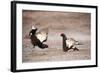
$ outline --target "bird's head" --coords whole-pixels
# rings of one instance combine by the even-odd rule
[[[33,24],[32,29],[35,33],[37,30],[37,29]]]
[[[63,33],[61,33],[60,36],[65,36],[65,34]]]
[[[61,36],[67,40],[67,38],[65,34],[63,33],[61,33],[60,36]]]
[[[37,29],[33,24],[32,28],[33,30]]]

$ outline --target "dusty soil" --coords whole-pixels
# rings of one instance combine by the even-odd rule
[[[91,59],[91,49],[90,44],[91,40],[91,34],[90,32],[91,28],[90,18],[91,18],[89,13],[83,13],[67,12],[54,12],[38,11],[31,11],[23,10],[23,34],[22,41],[23,45],[22,52],[22,60],[24,63],[31,62],[49,61],[60,61],[77,60],[86,60]],[[49,33],[48,35],[48,39],[46,43],[49,45],[49,48],[41,49],[37,47],[33,48],[33,47],[28,36],[30,29],[31,31],[31,26],[35,24],[39,31],[47,31],[47,28]],[[71,37],[82,43],[84,45],[77,45],[77,48],[79,48],[79,51],[76,51],[70,50],[67,52],[63,52],[62,47],[62,37],[60,35],[61,33],[65,33],[67,37]]]

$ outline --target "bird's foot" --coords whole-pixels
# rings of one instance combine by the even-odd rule
[[[48,47],[48,45],[47,44],[43,44],[41,47],[41,49],[49,48]]]
[[[79,51],[79,49],[75,47],[73,50],[75,51]]]
[[[64,52],[68,52],[69,48],[67,47],[63,49]]]

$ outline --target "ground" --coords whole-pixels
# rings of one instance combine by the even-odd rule
[[[61,61],[78,60],[87,60],[91,59],[91,49],[90,45],[91,41],[90,38],[91,40],[90,26],[91,28],[90,22],[90,18],[91,18],[89,13],[83,13],[67,12],[57,12],[35,11],[23,10],[23,31],[22,44],[23,42],[22,49],[22,61],[25,63],[30,62],[34,62],[51,61]],[[41,49],[36,46],[34,49],[33,47],[28,36],[30,29],[31,31],[31,26],[35,24],[36,28],[37,27],[39,31],[43,31],[47,32],[48,30],[48,38],[47,42],[44,42],[50,47],[43,49]],[[73,38],[83,44],[81,45],[77,45],[77,48],[80,50],[78,51],[69,50],[68,52],[63,52],[62,45],[62,37],[60,35],[61,33],[65,33],[67,37],[69,37]]]

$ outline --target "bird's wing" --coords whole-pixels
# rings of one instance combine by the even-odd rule
[[[38,32],[37,34],[36,32],[36,36],[41,42],[45,42],[43,41],[46,40],[48,35],[46,34],[48,33],[42,32]]]
[[[70,38],[70,41],[71,39],[74,43],[74,45],[83,45],[83,43],[75,40],[76,39]]]
[[[66,45],[70,48],[72,46],[74,46],[79,42],[77,41],[76,40],[72,38],[68,38],[66,41]]]
[[[66,40],[66,44],[69,49],[73,44],[73,41],[69,40]]]

